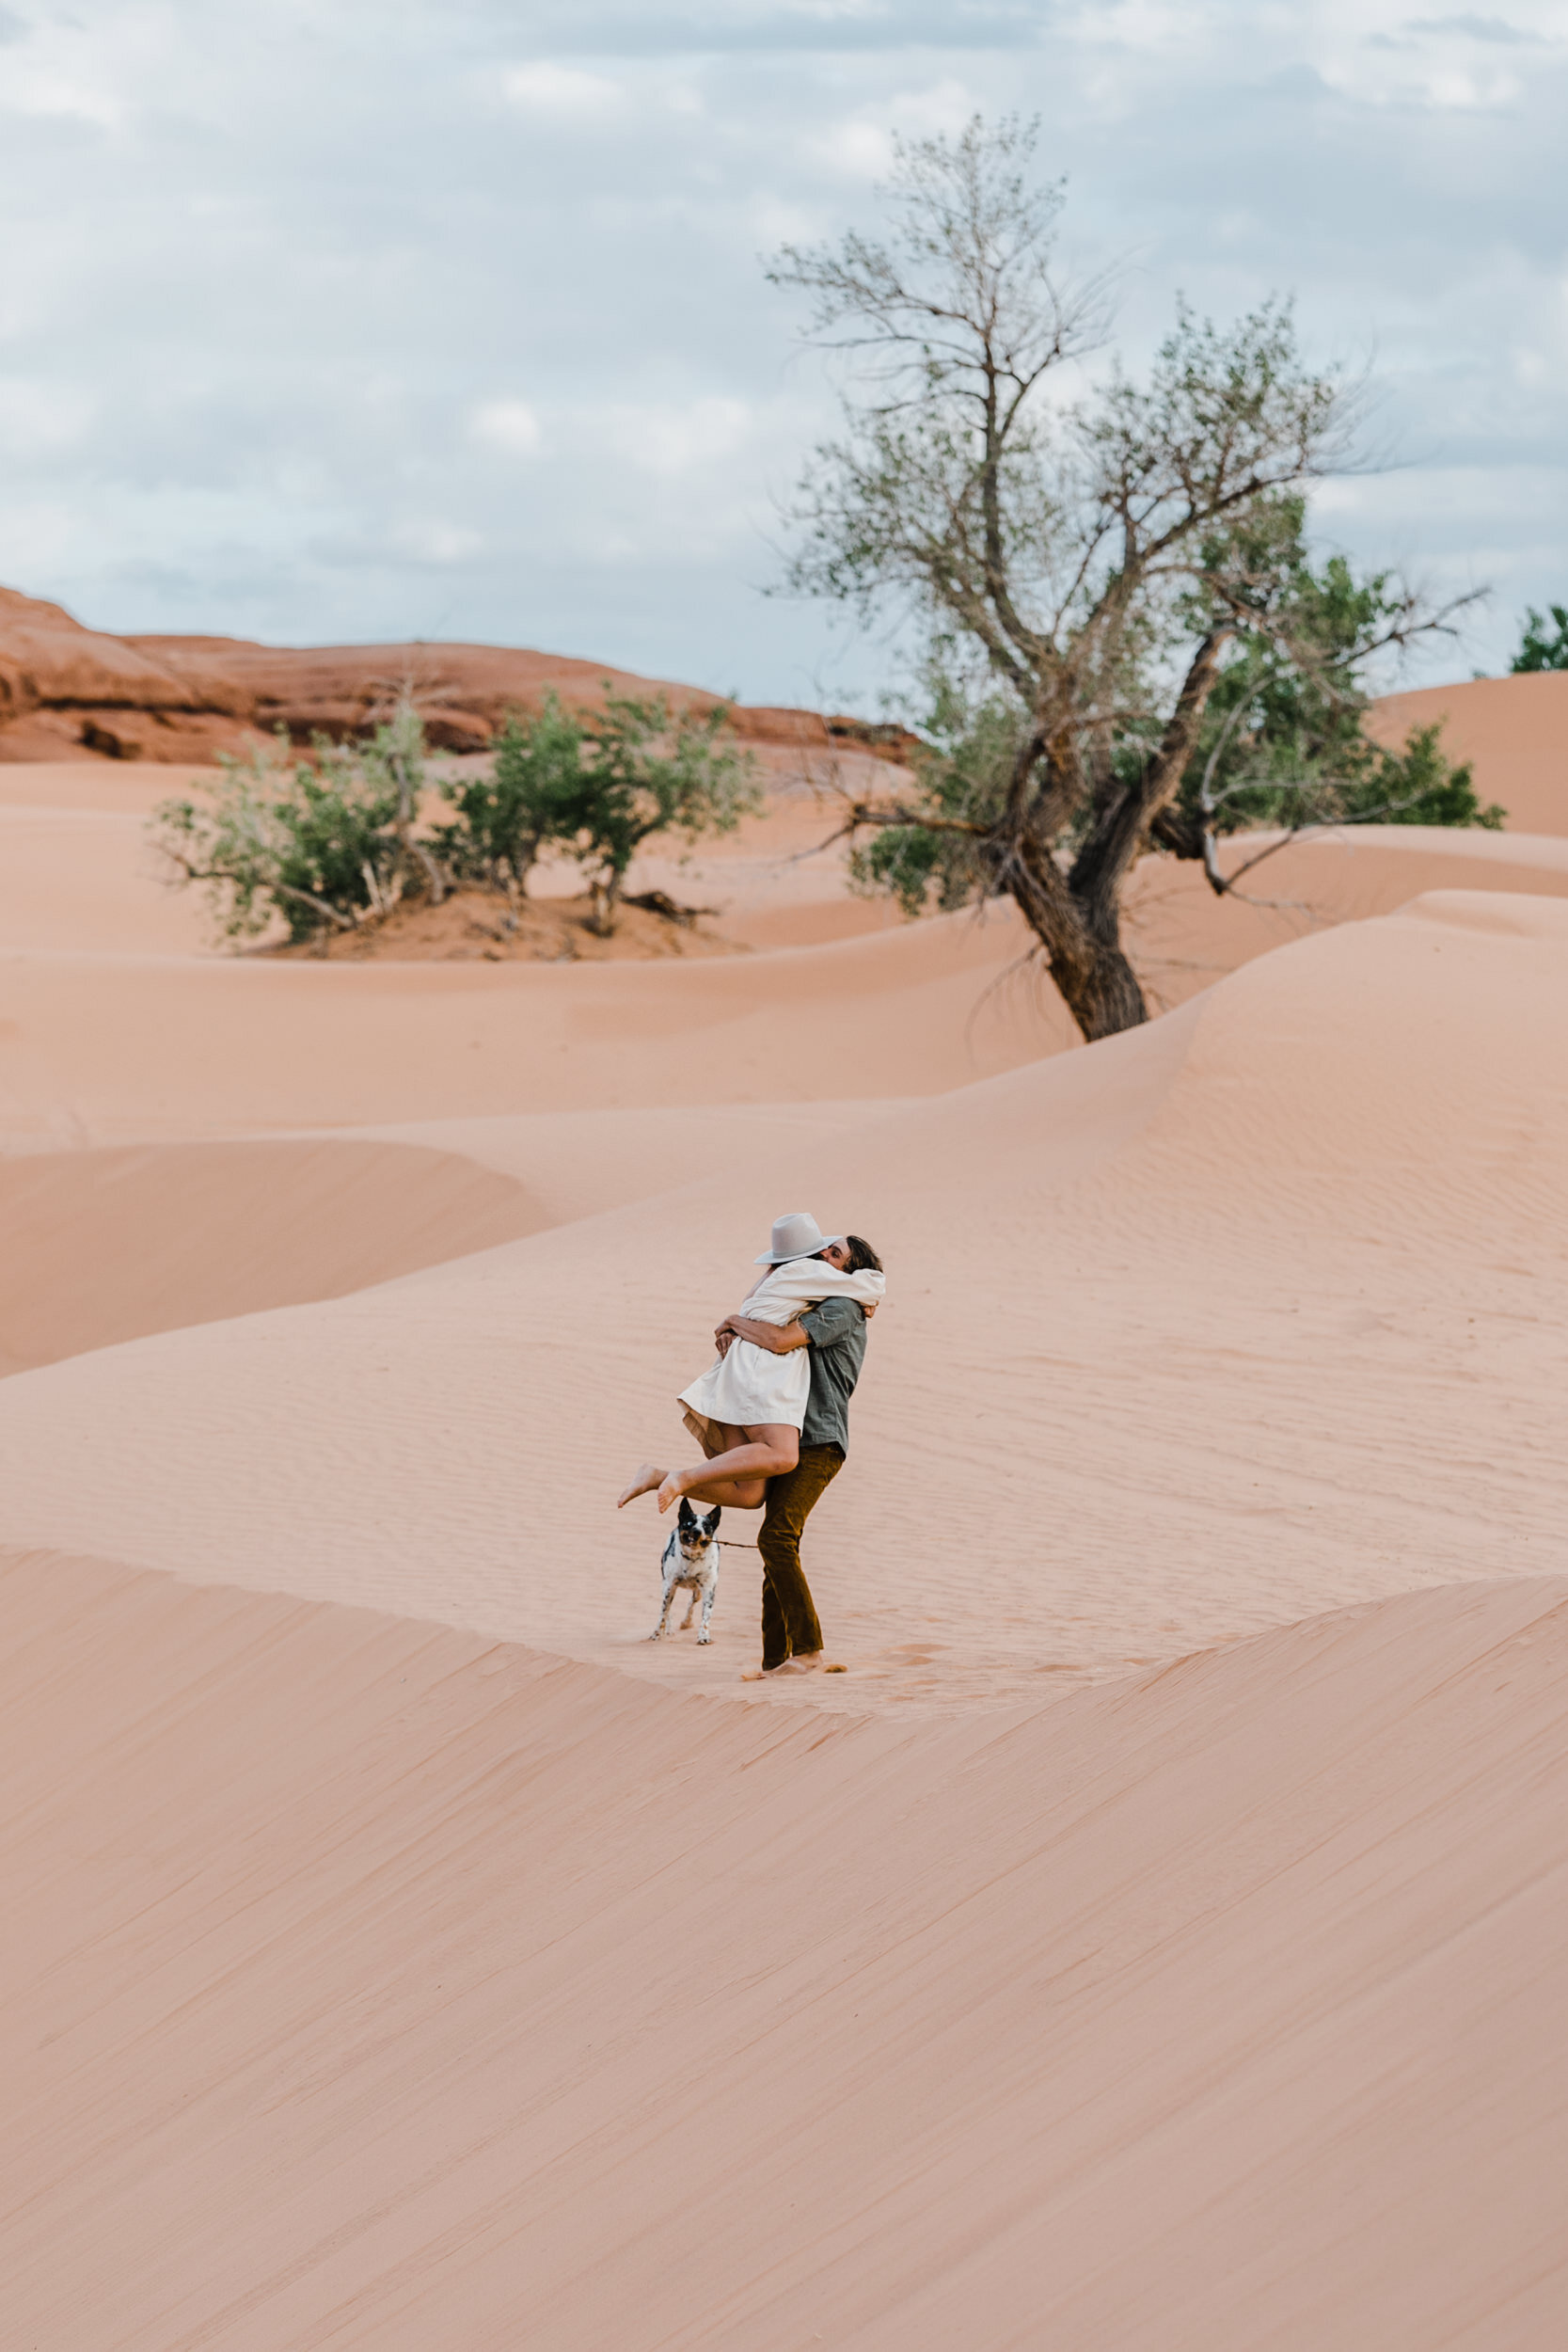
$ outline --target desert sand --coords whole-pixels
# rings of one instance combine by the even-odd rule
[[[1242,906],[1159,861],[1139,873],[1132,940],[1164,1016],[1105,1045],[1078,1047],[1007,909],[905,926],[847,893],[840,852],[803,859],[827,804],[782,765],[766,818],[645,883],[723,901],[740,953],[638,965],[319,964],[222,956],[143,859],[147,770],[107,762],[0,768],[10,870],[0,902],[0,1167],[9,1243],[0,1281],[7,1986],[0,2038],[12,2101],[0,2217],[10,2331],[53,2352],[502,2348],[1037,2345],[1207,2352],[1555,2348],[1568,2322],[1560,2203],[1568,1502],[1559,1399],[1568,1272],[1568,830],[1553,698],[1528,678],[1449,690],[1504,834],[1390,828],[1293,844],[1259,868]],[[650,1644],[660,1526],[609,1503],[626,1467],[679,1438],[673,1393],[701,1364],[773,1215],[793,1205],[873,1237],[890,1265],[845,1472],[812,1524],[810,1570],[842,1676],[754,1687],[756,1559],[725,1552],[712,1645]]]

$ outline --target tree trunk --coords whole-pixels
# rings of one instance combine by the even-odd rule
[[[1028,834],[1000,865],[999,876],[1041,944],[1052,977],[1086,1041],[1093,1041],[1148,1022],[1148,1010],[1138,980],[1119,941],[1119,912],[1114,898],[1108,908],[1087,909],[1075,897],[1045,840]]]
[[[592,910],[589,925],[596,936],[608,938],[613,934],[619,903],[622,876],[616,872],[607,877],[594,878],[591,885]]]
[[[1069,873],[1064,876],[1051,850],[1062,803],[1054,759],[1045,751],[1049,781],[1015,847],[998,844],[997,879],[1010,892],[1042,946],[1053,979],[1085,1040],[1090,1042],[1143,1024],[1150,1017],[1142,989],[1120,943],[1120,896],[1132,863],[1178,790],[1230,628],[1213,628],[1196,651],[1174,712],[1158,749],[1136,782],[1111,783],[1099,800],[1088,834]],[[1037,728],[1027,751],[1045,750],[1043,731]],[[1018,807],[1022,795],[1016,775],[1008,812]]]
[[[1148,1022],[1148,1009],[1132,967],[1119,945],[1097,945],[1088,967],[1074,977],[1070,987],[1057,975],[1057,984],[1086,1041],[1095,1041]]]

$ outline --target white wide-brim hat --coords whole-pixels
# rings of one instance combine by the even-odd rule
[[[791,1213],[777,1218],[772,1225],[769,1248],[755,1259],[754,1263],[764,1265],[783,1263],[799,1258],[815,1256],[826,1247],[846,1237],[821,1234],[815,1217],[805,1213]]]

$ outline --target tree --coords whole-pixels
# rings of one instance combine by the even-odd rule
[[[1568,670],[1568,608],[1553,603],[1547,610],[1555,628],[1552,634],[1547,634],[1546,618],[1532,608],[1527,608],[1526,624],[1520,647],[1510,665],[1512,674]]]
[[[672,717],[667,696],[644,699],[617,695],[606,685],[603,712],[584,718],[578,803],[567,844],[589,882],[594,903],[594,928],[605,935],[612,931],[626,873],[641,844],[656,834],[673,830],[690,843],[705,834],[728,833],[762,804],[750,756],[726,740],[730,713],[721,706],[703,715],[685,708]]]
[[[974,119],[960,137],[898,144],[886,242],[847,234],[836,247],[782,249],[769,278],[813,296],[809,336],[855,358],[842,437],[818,448],[792,511],[798,536],[787,584],[870,612],[899,603],[927,628],[951,718],[968,708],[990,754],[964,725],[942,739],[912,800],[851,805],[847,829],[857,841],[875,828],[901,836],[888,850],[860,849],[862,875],[912,878],[923,858],[944,889],[972,884],[1013,896],[1085,1037],[1095,1039],[1143,1022],[1148,1009],[1120,941],[1120,893],[1135,860],[1160,832],[1190,772],[1215,690],[1244,642],[1310,672],[1320,657],[1303,622],[1302,492],[1348,460],[1354,414],[1339,382],[1303,364],[1289,306],[1271,302],[1223,331],[1182,306],[1144,385],[1114,368],[1101,389],[1066,405],[1048,399],[1050,373],[1088,352],[1102,328],[1101,290],[1063,288],[1051,267],[1060,190],[1029,183],[1037,127]],[[1362,656],[1448,622],[1385,580],[1377,628]]]
[[[582,722],[563,712],[553,691],[537,716],[511,714],[502,731],[490,771],[440,785],[441,795],[458,811],[455,820],[434,831],[432,848],[456,880],[473,880],[505,892],[515,901],[527,893],[528,875],[547,845],[571,840],[587,821],[588,801],[582,770],[585,733]]]

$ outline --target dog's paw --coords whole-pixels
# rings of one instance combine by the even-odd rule
[[[697,1638],[697,1645],[708,1645],[712,1640],[710,1634],[705,1631],[700,1631]]]

